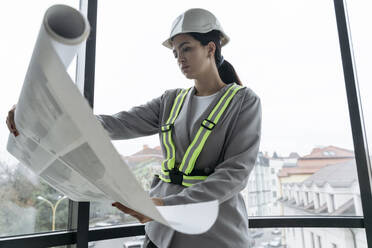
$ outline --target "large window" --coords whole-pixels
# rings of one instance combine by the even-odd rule
[[[350,225],[363,227],[363,215],[359,179],[357,175],[352,137],[333,2],[319,0],[311,1],[282,0],[278,1],[238,1],[233,4],[217,1],[139,1],[129,3],[117,0],[108,2],[99,1],[98,11],[94,114],[113,114],[142,104],[161,95],[166,89],[193,87],[193,82],[185,78],[179,70],[172,52],[160,44],[169,36],[172,20],[187,8],[199,7],[208,9],[215,13],[232,41],[222,49],[222,54],[235,68],[244,85],[253,89],[261,97],[263,112],[262,141],[255,168],[251,172],[247,187],[241,193],[245,199],[251,227],[261,223],[276,223],[265,216],[277,216],[310,215],[315,217],[353,217],[341,219]],[[6,152],[6,143],[9,132],[4,124],[0,129],[0,237],[68,229],[68,199],[45,183]],[[48,7],[55,3],[64,3],[79,9],[79,1],[73,0],[56,1],[10,2],[2,5],[0,19],[5,39],[0,39],[1,64],[3,80],[1,96],[0,114],[5,118],[9,109],[17,101],[43,14]],[[367,247],[365,229],[349,228],[288,228],[250,228],[251,247]],[[371,3],[349,2],[349,14],[357,69],[366,125],[366,135],[372,138],[371,95],[371,45],[372,36],[366,31],[372,23],[368,15],[372,7]],[[145,190],[149,189],[153,175],[159,172],[162,159],[158,134],[148,137],[113,142]],[[136,219],[118,211],[109,205],[92,202],[90,206],[89,226],[92,232],[102,233],[112,225],[137,223]],[[143,241],[143,235],[118,239],[117,229],[129,230],[133,225],[116,228],[112,236],[104,238],[90,235],[90,238],[107,240],[89,242],[89,247],[105,247],[115,245],[122,247],[135,247]],[[326,223],[321,221],[303,218],[306,223]],[[70,75],[75,78],[75,66],[70,66]],[[279,220],[291,224],[289,217]],[[303,227],[300,221],[294,225]],[[143,234],[135,230],[135,235]]]
[[[259,157],[246,188],[243,192],[250,215],[326,215],[353,216],[363,215],[359,189],[341,58],[333,3],[325,1],[283,1],[256,2],[238,1],[232,5],[220,4],[213,1],[194,2],[190,1],[177,3],[136,1],[129,6],[119,1],[108,3],[99,2],[98,11],[96,79],[94,113],[99,114],[113,114],[144,103],[161,95],[166,89],[192,87],[193,81],[186,79],[178,68],[172,52],[160,44],[168,37],[173,19],[184,10],[194,7],[210,9],[219,19],[225,31],[232,41],[222,49],[222,54],[235,68],[244,85],[253,89],[261,98],[263,110],[262,138]],[[160,171],[161,155],[158,135],[133,140],[113,141],[118,151],[123,155],[144,187],[148,190],[153,174]],[[372,91],[371,87],[366,84],[364,91]],[[356,25],[360,30],[363,25]],[[155,10],[161,10],[161,15]],[[334,176],[328,177],[329,172]]]

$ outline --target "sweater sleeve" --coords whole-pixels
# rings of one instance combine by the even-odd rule
[[[122,139],[129,139],[156,134],[159,130],[160,117],[161,105],[162,100],[165,95],[165,93],[161,96],[153,99],[145,104],[138,106],[136,106],[127,111],[122,111],[118,113],[111,115],[96,115],[96,117],[103,126],[108,133],[111,139],[115,140]]]
[[[217,165],[214,172],[203,181],[195,184],[191,187],[185,188],[178,194],[166,196],[163,199],[165,205],[171,205],[184,204],[208,201],[217,200],[221,203],[240,192],[246,186],[249,175],[255,164],[259,148],[261,132],[261,107],[260,98],[252,92],[252,94],[245,99],[239,115],[235,123],[232,134],[226,144],[226,148],[223,162]]]

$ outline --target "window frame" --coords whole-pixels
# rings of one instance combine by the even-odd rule
[[[360,189],[362,205],[364,216],[346,217],[320,217],[296,216],[250,217],[249,228],[293,228],[297,227],[360,228],[365,229],[368,246],[372,246],[372,209],[368,207],[372,205],[372,197],[371,188],[365,185],[371,185],[371,167],[362,113],[361,102],[352,53],[345,0],[334,0],[334,5],[343,67],[349,114],[351,125]],[[69,202],[69,220],[68,230],[62,231],[28,235],[23,235],[0,238],[0,247],[43,247],[67,245],[69,247],[88,248],[88,242],[143,235],[145,234],[144,225],[140,224],[115,226],[107,228],[89,228],[89,202]],[[97,0],[80,0],[80,9],[86,13],[91,26],[91,33],[86,43],[85,51],[78,56],[76,76],[78,87],[84,90],[84,95],[93,109],[94,103],[95,48],[96,48]]]

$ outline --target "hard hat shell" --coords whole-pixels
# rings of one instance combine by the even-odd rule
[[[205,33],[209,32],[213,30],[217,30],[221,32],[221,47],[228,43],[230,39],[223,30],[221,25],[217,19],[212,13],[207,10],[199,8],[193,8],[186,11],[180,15],[174,20],[169,38],[162,43],[166,47],[172,49],[171,39],[175,36],[182,33],[196,32],[201,33]]]

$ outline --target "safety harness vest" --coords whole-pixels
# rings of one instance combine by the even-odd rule
[[[175,147],[172,138],[172,130],[174,127],[174,123],[179,113],[187,94],[191,88],[181,90],[174,100],[173,105],[171,109],[169,118],[165,124],[161,126],[161,136],[164,150],[166,151],[166,158],[162,163],[162,172],[159,178],[165,182],[182,185],[188,187],[198,182],[205,180],[210,173],[208,174],[203,170],[199,170],[194,168],[197,159],[204,146],[206,141],[214,128],[227,108],[229,104],[237,92],[244,87],[242,87],[233,82],[225,92],[206,119],[203,120],[199,129],[183,157],[181,164],[175,167]]]

